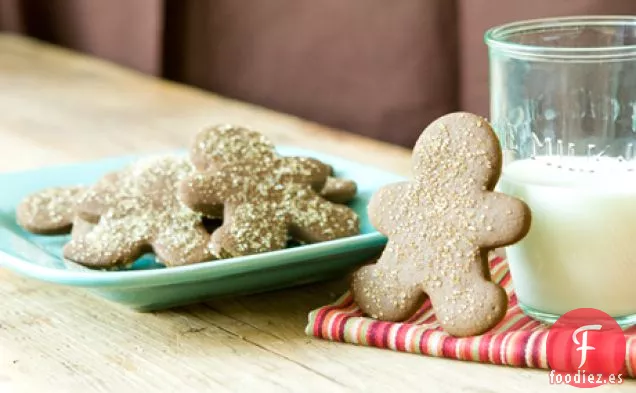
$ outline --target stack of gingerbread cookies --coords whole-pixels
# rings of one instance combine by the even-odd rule
[[[145,253],[152,252],[158,261],[169,267],[191,264],[222,258],[228,258],[284,249],[291,241],[302,244],[322,242],[359,234],[359,219],[355,212],[344,204],[356,195],[356,184],[351,180],[333,177],[333,167],[312,158],[279,156],[271,142],[259,132],[242,127],[222,125],[207,129],[198,134],[188,156],[165,156],[142,159],[118,171],[106,174],[90,187],[71,186],[46,189],[26,197],[16,210],[17,221],[25,229],[36,234],[60,234],[71,232],[70,240],[64,247],[65,258],[91,268],[110,269],[130,265]]]

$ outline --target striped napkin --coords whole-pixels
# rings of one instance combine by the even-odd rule
[[[499,283],[506,291],[509,297],[509,308],[503,320],[489,332],[478,337],[455,338],[441,331],[433,313],[428,300],[412,318],[402,323],[385,322],[363,317],[360,311],[353,301],[351,294],[347,293],[331,305],[322,307],[310,313],[306,334],[323,339],[433,356],[520,367],[548,368],[546,349],[548,327],[528,317],[522,313],[513,290],[507,262],[502,257],[493,257],[490,262],[493,280]],[[625,331],[627,341],[626,364],[626,374],[632,378],[636,378],[636,326]]]

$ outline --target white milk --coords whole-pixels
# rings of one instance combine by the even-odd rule
[[[531,228],[527,237],[517,245],[508,248],[507,252],[514,286],[521,303],[543,312],[561,314],[575,308],[590,307],[602,310],[615,317],[636,314],[636,171],[633,163],[621,162],[613,158],[561,157],[540,157],[512,162],[505,169],[499,185],[500,190],[523,200],[530,206],[533,214]]]

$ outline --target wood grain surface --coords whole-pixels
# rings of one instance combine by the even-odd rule
[[[0,269],[0,392],[166,392],[283,391],[478,392],[575,391],[567,386],[551,387],[545,371],[510,368],[418,356],[317,340],[303,335],[308,311],[331,301],[347,288],[344,282],[336,281],[265,294],[220,300],[164,312],[139,314],[79,290],[33,281]],[[403,174],[409,174],[409,151],[197,90],[151,78],[90,58],[19,37],[0,36],[0,171],[11,171],[134,153],[150,153],[186,147],[196,132],[205,126],[223,121],[253,126],[266,132],[276,143],[305,147],[344,157]],[[635,391],[634,383],[602,388],[598,391]]]

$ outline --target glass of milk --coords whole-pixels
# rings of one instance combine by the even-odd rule
[[[520,198],[530,206],[533,216],[530,232],[523,241],[506,249],[513,282],[521,307],[531,317],[550,323],[568,311],[578,308],[597,308],[611,315],[624,327],[636,323],[636,16],[556,18],[518,22],[490,29],[486,35],[490,58],[491,120],[501,141],[504,158],[504,168],[498,188],[502,191]]]

